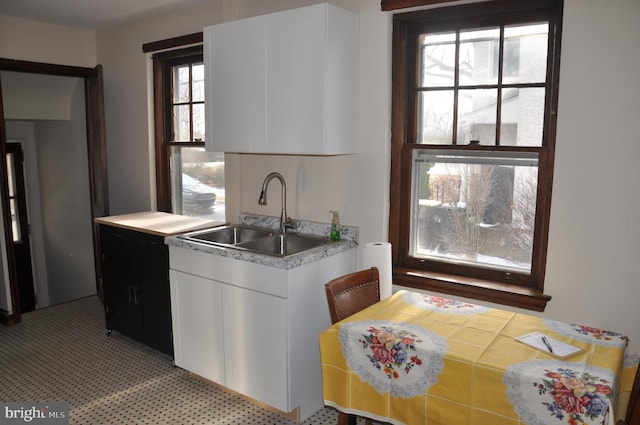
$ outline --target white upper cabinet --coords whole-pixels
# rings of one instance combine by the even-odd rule
[[[328,4],[320,4],[211,26],[204,29],[206,85],[206,150],[228,152],[325,155],[354,153],[357,141],[358,111],[358,17],[353,13]]]

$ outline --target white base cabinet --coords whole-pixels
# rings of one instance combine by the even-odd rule
[[[171,306],[172,322],[181,326],[173,332],[174,350],[174,364],[216,383],[224,385],[225,381],[223,339],[223,329],[221,317],[222,305],[222,284],[211,280],[170,269]]]
[[[288,374],[287,337],[287,299],[229,285],[224,285],[223,300],[224,298],[223,323],[232,323],[224,341],[226,387],[284,411],[288,410],[288,382],[284,378]]]
[[[355,249],[287,270],[178,247],[170,246],[170,277],[175,359],[175,365],[284,412],[291,412],[299,407],[299,420],[304,420],[323,407],[322,380],[318,343],[319,334],[331,324],[323,285],[335,277],[355,271]]]

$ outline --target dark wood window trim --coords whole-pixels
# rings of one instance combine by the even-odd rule
[[[543,292],[545,272],[555,144],[556,118],[559,75],[561,28],[563,1],[559,0],[521,0],[517,2],[498,0],[459,6],[451,6],[394,15],[392,81],[392,140],[391,199],[389,230],[389,239],[393,246],[393,284],[476,299],[543,312],[551,297]],[[408,57],[408,27],[438,20],[457,19],[460,15],[483,22],[481,15],[487,16],[511,12],[535,15],[541,13],[550,18],[548,76],[550,84],[547,90],[545,113],[546,124],[540,160],[545,164],[539,176],[539,194],[536,207],[543,213],[536,216],[536,229],[531,278],[529,282],[519,282],[515,284],[490,278],[481,272],[476,276],[462,276],[426,268],[407,258],[410,212],[408,205],[410,197],[410,170],[402,166],[410,161],[412,147],[410,142],[411,130],[408,125],[411,108],[408,94],[410,83],[408,63],[413,63]],[[415,0],[388,0],[382,2],[382,7],[406,7],[433,4],[439,1]]]
[[[167,142],[167,134],[169,134],[171,123],[165,122],[166,113],[164,97],[166,90],[171,90],[162,79],[168,61],[196,54],[202,54],[203,32],[190,34],[143,44],[142,49],[143,53],[161,52],[153,55],[154,116],[156,175],[156,185],[157,207],[158,211],[172,212],[170,164],[170,146]],[[195,45],[189,48],[184,46]]]
[[[406,8],[432,5],[442,3],[454,3],[460,0],[381,0],[381,11],[388,11]]]
[[[193,44],[203,43],[203,32],[200,32],[191,34],[168,39],[151,42],[143,44],[142,49],[144,53],[156,52],[162,50],[173,49]]]
[[[204,142],[173,142],[170,137],[173,133],[173,120],[167,118],[172,116],[171,105],[165,100],[173,93],[172,78],[164,78],[169,75],[173,66],[185,63],[198,62],[203,62],[203,47],[201,45],[153,54],[154,98],[154,121],[155,143],[157,211],[172,212],[171,180],[170,163],[171,147],[175,145],[204,146]]]

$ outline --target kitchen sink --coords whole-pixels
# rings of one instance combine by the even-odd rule
[[[281,234],[268,229],[239,225],[229,225],[216,228],[192,232],[179,236],[179,238],[201,243],[273,256],[283,257],[299,253],[332,243],[332,241],[327,238],[289,233]]]
[[[184,239],[192,240],[200,242],[234,246],[240,243],[270,236],[275,233],[267,229],[256,228],[248,226],[230,225],[202,231],[191,232],[183,236]]]
[[[268,255],[281,256],[286,256],[296,254],[305,251],[331,243],[329,239],[317,237],[294,234],[279,234],[262,238],[239,244],[238,246],[244,249]]]

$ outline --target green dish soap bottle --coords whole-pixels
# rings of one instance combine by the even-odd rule
[[[340,239],[340,224],[339,213],[336,211],[330,211],[333,215],[332,221],[331,225],[330,238],[333,241],[339,241]]]

